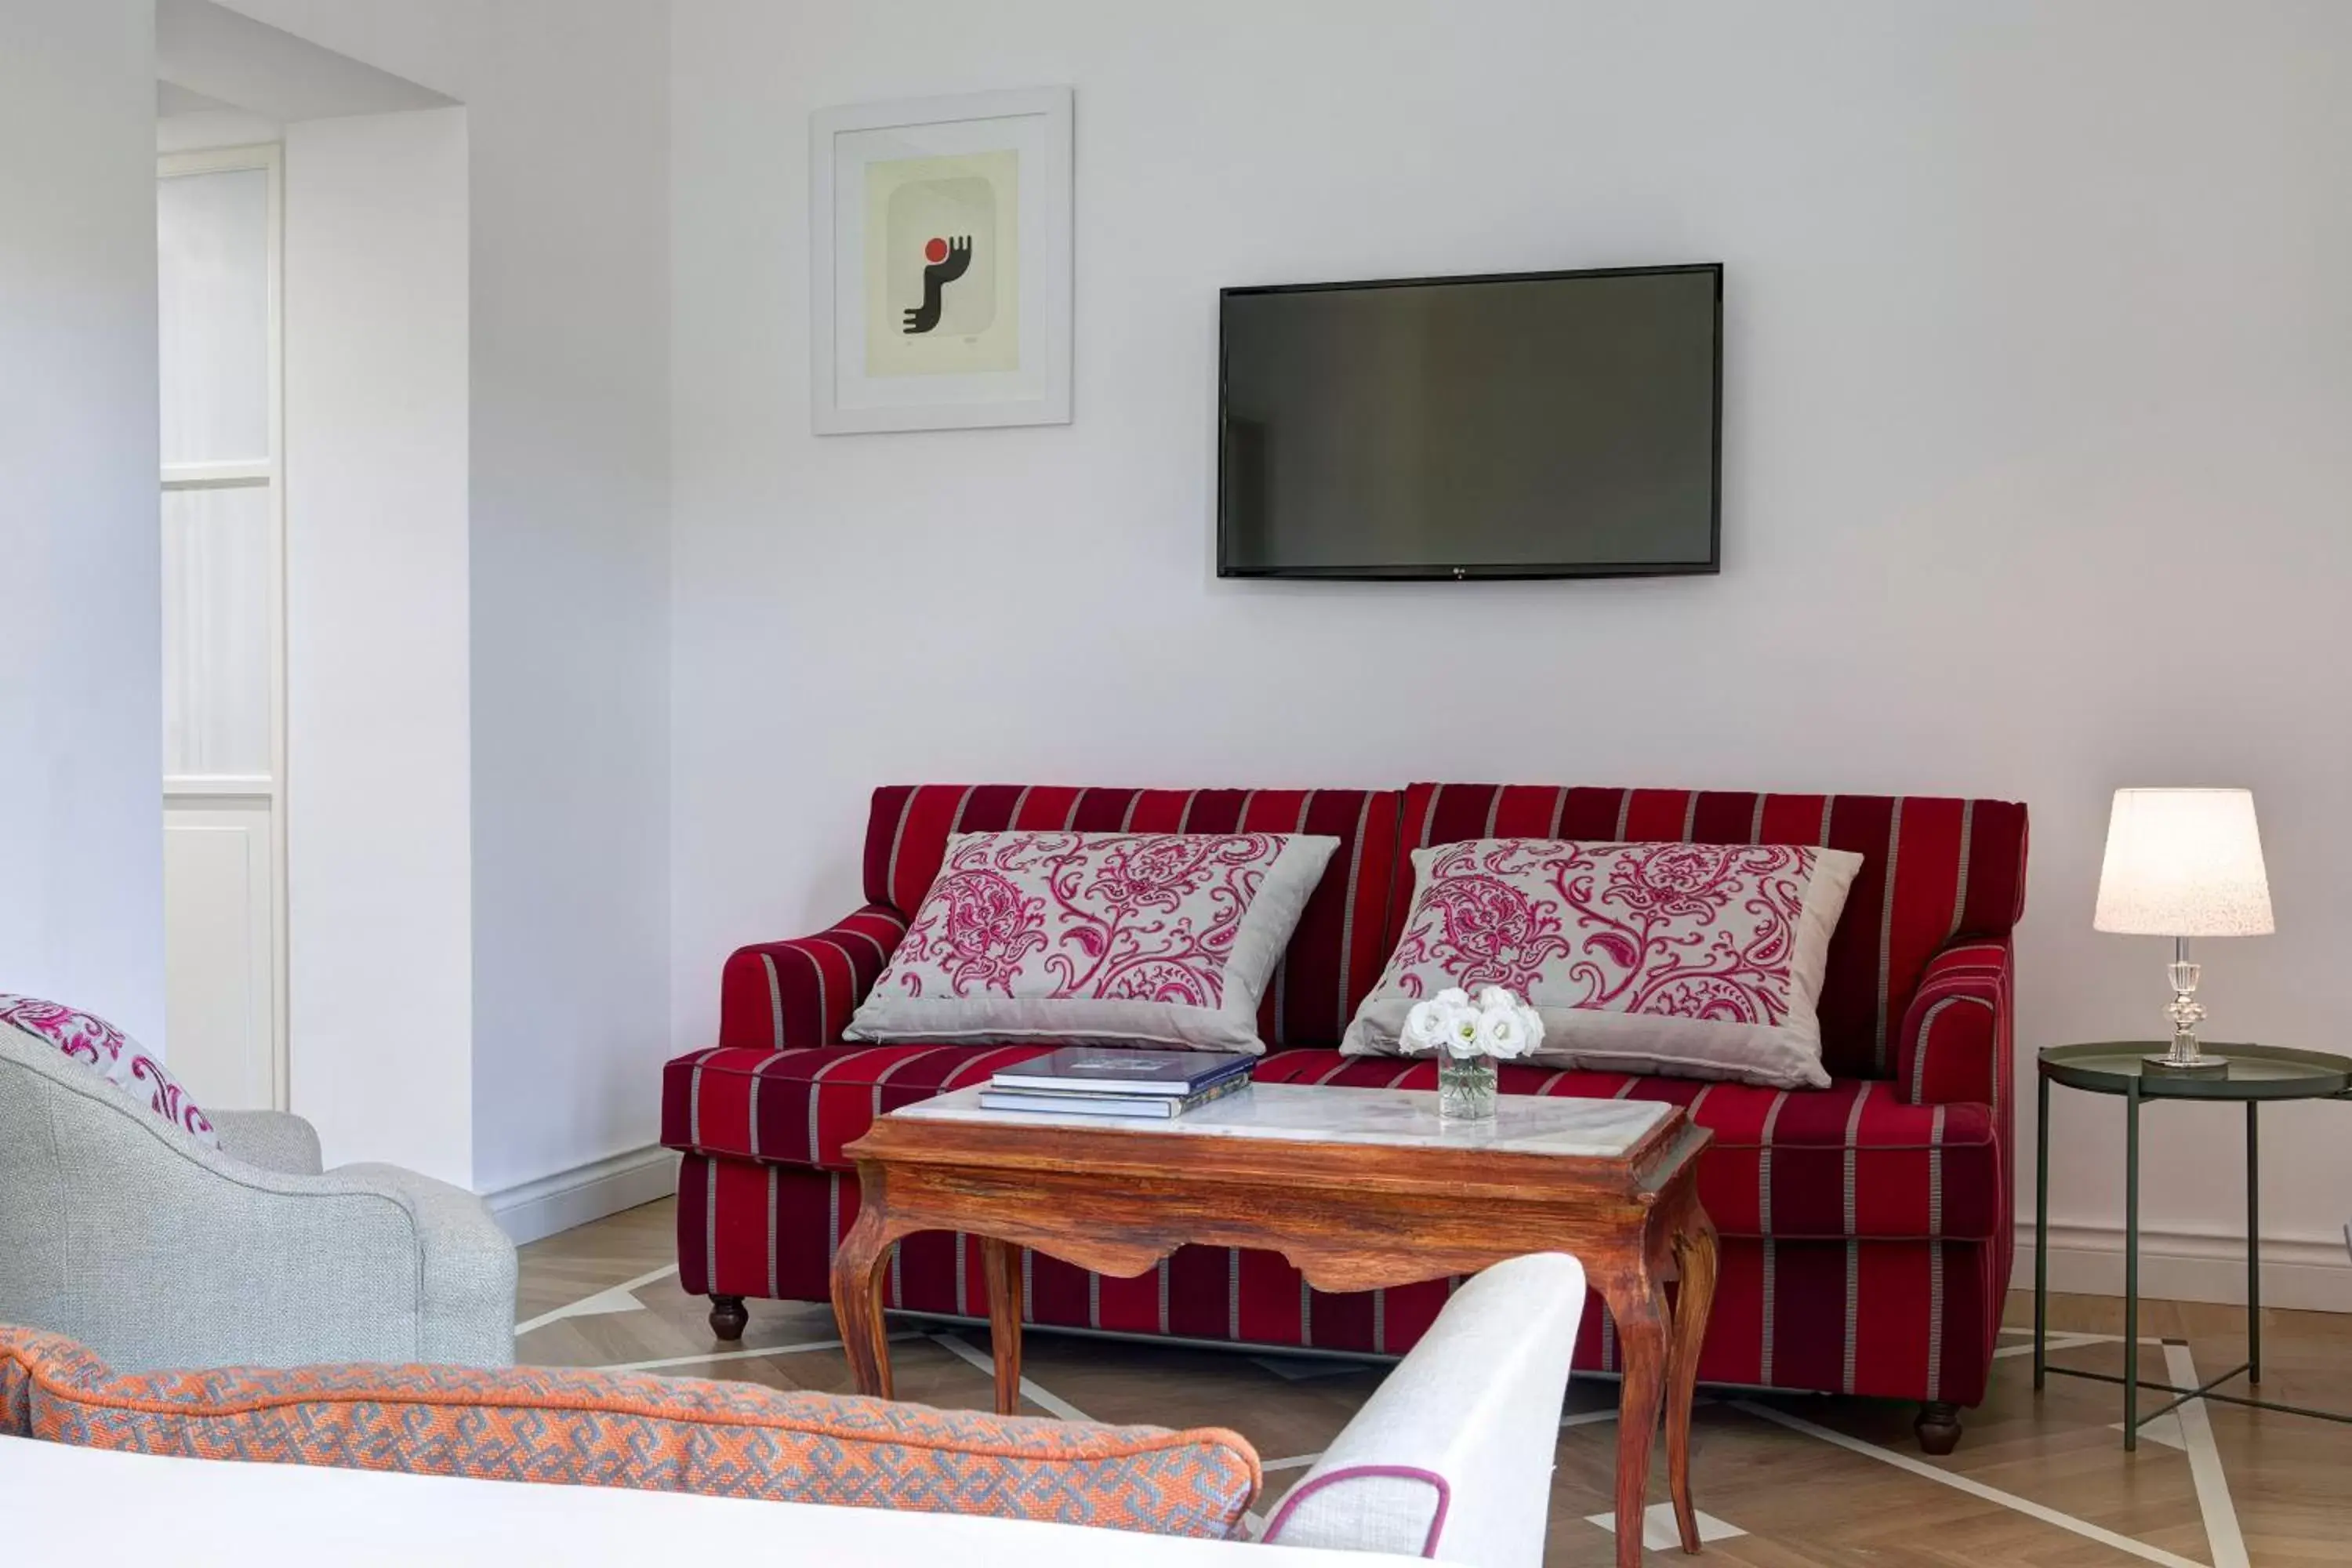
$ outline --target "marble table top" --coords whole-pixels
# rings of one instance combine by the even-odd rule
[[[1435,1092],[1268,1083],[1251,1086],[1172,1120],[989,1110],[979,1106],[980,1086],[953,1092],[891,1112],[892,1118],[1078,1129],[1108,1129],[1168,1137],[1223,1137],[1297,1142],[1340,1142],[1410,1147],[1462,1147],[1578,1157],[1614,1157],[1632,1150],[1673,1109],[1663,1102],[1502,1095],[1493,1122],[1472,1124],[1441,1122]]]

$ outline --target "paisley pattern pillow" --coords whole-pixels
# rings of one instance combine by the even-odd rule
[[[205,1146],[218,1148],[218,1140],[211,1121],[158,1061],[114,1026],[100,1017],[50,1002],[0,992],[0,1023],[53,1045],[66,1056],[87,1066],[133,1096],[147,1100],[155,1115],[179,1127]]]
[[[1396,1054],[1404,1015],[1418,999],[1449,986],[1507,985],[1537,1006],[1546,1027],[1536,1062],[1609,1070],[1724,1079],[1784,1088],[1827,1087],[1816,1009],[1830,939],[1863,857],[1851,852],[1800,846],[1479,839],[1415,850],[1415,901],[1403,938],[1341,1044],[1345,1054]]]
[[[845,1033],[850,1039],[1000,1043],[1044,1040],[1264,1052],[1255,1026],[1260,998],[1339,840],[1331,837],[1271,834],[1142,834],[1013,831],[958,834],[906,936]]]

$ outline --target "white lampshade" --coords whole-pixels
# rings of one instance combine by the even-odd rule
[[[2125,789],[2115,793],[2095,910],[2095,928],[2103,931],[2185,937],[2268,934],[2275,929],[2252,795],[2243,789]]]

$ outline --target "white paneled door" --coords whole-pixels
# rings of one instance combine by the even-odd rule
[[[164,868],[169,1055],[173,1069],[205,1104],[243,1108],[269,1108],[278,1100],[274,1053],[268,1047],[276,1034],[274,936],[277,905],[270,805],[265,800],[223,800],[212,805],[175,805],[166,807]]]
[[[280,178],[277,147],[168,156],[159,163],[158,208],[163,601],[163,817],[168,1060],[199,1101],[225,1108],[282,1108],[286,1103],[283,731],[283,521],[279,326]]]

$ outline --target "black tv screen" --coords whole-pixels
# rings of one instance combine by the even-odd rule
[[[1718,568],[1721,266],[1706,265],[1226,289],[1222,294],[1218,573],[1222,576],[1370,578],[1534,577],[1711,573]]]

